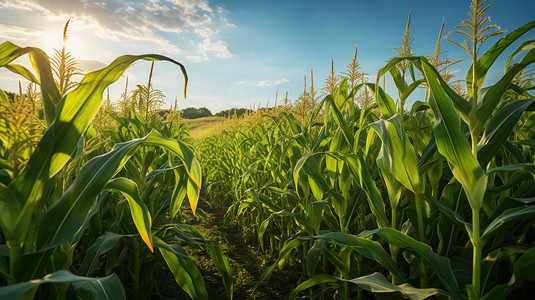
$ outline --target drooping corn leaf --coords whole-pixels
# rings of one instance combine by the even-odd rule
[[[69,283],[74,284],[74,289],[76,294],[83,299],[114,300],[126,299],[123,287],[118,277],[114,274],[101,278],[97,278],[85,277],[74,275],[68,271],[64,270],[59,270],[40,279],[0,287],[0,299],[14,300],[19,298],[32,289],[42,284],[51,283]]]
[[[81,227],[89,210],[100,192],[104,189],[109,180],[125,165],[127,161],[141,145],[148,145],[162,146],[171,151],[179,157],[185,157],[182,152],[187,146],[180,147],[178,141],[163,138],[157,131],[153,131],[143,138],[115,145],[112,151],[92,159],[86,163],[74,181],[60,198],[42,217],[42,222],[47,226],[40,226],[37,231],[36,244],[39,249],[47,249],[57,246],[70,239]],[[143,216],[143,208],[134,200],[136,216],[139,226],[144,229],[147,241],[150,241],[148,226],[150,227],[148,215]],[[195,172],[190,173],[200,177],[200,168],[196,162],[188,162],[198,168]],[[190,199],[190,201],[197,201],[197,199]],[[198,188],[195,184],[194,189]]]
[[[454,297],[460,298],[460,292],[457,281],[451,268],[449,259],[446,258],[435,253],[431,247],[408,236],[392,228],[388,228],[380,228],[373,230],[366,230],[359,234],[360,237],[368,237],[372,235],[377,235],[379,236],[388,243],[397,247],[404,248],[408,248],[415,252],[426,264],[429,267],[433,270],[450,294]]]
[[[408,284],[395,285],[388,281],[381,273],[375,272],[375,273],[352,279],[344,279],[325,274],[318,275],[302,283],[292,291],[288,299],[296,299],[298,293],[312,287],[320,284],[331,283],[331,284],[336,283],[338,284],[346,282],[357,285],[357,286],[373,293],[400,293],[408,299],[415,300],[419,300],[426,299],[434,295],[441,295],[450,296],[448,293],[440,289],[432,288],[415,288]]]
[[[109,189],[112,191],[120,192],[128,201],[133,221],[142,239],[152,252],[154,251],[152,243],[152,229],[151,231],[152,222],[149,210],[145,204],[140,198],[137,185],[134,181],[123,177],[119,177],[111,180],[106,184],[105,189]]]
[[[469,203],[473,209],[478,209],[482,206],[483,197],[487,184],[487,177],[472,153],[470,146],[465,138],[460,132],[460,119],[454,108],[450,99],[441,86],[433,67],[429,63],[422,61],[421,66],[429,86],[430,92],[429,102],[436,119],[435,123],[434,132],[437,146],[439,151],[446,159],[451,167],[453,174],[463,187],[468,197]]]
[[[208,294],[206,290],[204,281],[200,272],[182,248],[176,244],[169,244],[155,236],[154,239],[154,246],[158,248],[169,268],[174,275],[176,281],[184,291],[188,293],[192,299],[208,299]]]
[[[45,108],[45,114],[54,113],[53,120],[37,146],[38,150],[33,153],[22,175],[10,183],[9,187],[14,193],[22,208],[17,220],[9,229],[13,235],[24,238],[36,209],[40,209],[40,197],[44,186],[44,182],[61,170],[70,158],[75,149],[82,134],[87,128],[101,105],[103,92],[110,84],[116,81],[131,64],[140,59],[153,60],[167,60],[180,66],[187,81],[184,67],[176,61],[163,56],[156,55],[122,56],[103,69],[85,75],[78,87],[66,95],[59,103],[59,95],[50,71],[50,65],[46,56],[42,51],[31,48],[20,48],[6,42],[0,48],[2,55],[11,51],[12,54],[0,58],[0,66],[25,53],[31,53],[30,58],[40,74],[41,86]],[[47,98],[53,99],[49,101],[54,108],[46,109]],[[58,104],[57,110],[54,103]],[[47,120],[51,117],[47,116]]]

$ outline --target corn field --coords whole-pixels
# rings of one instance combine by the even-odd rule
[[[22,92],[12,100],[0,89],[0,227],[0,299],[51,299],[55,298],[114,299],[161,297],[158,287],[169,275],[192,300],[210,298],[196,260],[188,255],[188,247],[198,247],[209,254],[222,279],[227,298],[232,299],[237,278],[221,245],[184,221],[183,211],[204,214],[197,208],[199,201],[211,201],[225,209],[225,222],[238,224],[245,235],[254,238],[268,260],[254,288],[270,283],[270,275],[281,270],[296,274],[297,281],[288,299],[529,299],[534,296],[535,266],[535,109],[533,65],[535,58],[535,40],[522,39],[535,25],[535,20],[509,32],[503,32],[486,17],[487,2],[472,1],[470,18],[455,28],[446,38],[466,51],[470,66],[463,83],[454,82],[448,68],[457,63],[441,57],[442,28],[434,56],[416,56],[410,51],[410,15],[402,45],[377,73],[374,83],[365,81],[355,56],[348,72],[336,77],[333,67],[322,95],[311,85],[293,107],[285,96],[284,104],[269,110],[260,110],[218,133],[202,139],[193,140],[178,116],[170,115],[166,122],[158,117],[154,104],[162,99],[150,80],[132,93],[125,92],[116,113],[101,108],[112,105],[103,96],[108,86],[119,79],[128,67],[138,60],[163,61],[179,67],[188,83],[185,66],[173,59],[161,55],[121,56],[105,68],[85,75],[79,84],[56,83],[50,59],[41,49],[17,46],[7,41],[0,45],[0,64],[41,90]],[[393,80],[398,95],[389,95],[381,84],[385,76]],[[505,70],[493,84],[485,81],[492,66]],[[407,108],[406,102],[418,88],[426,97]],[[11,61],[29,55],[34,72]],[[482,43],[500,35],[484,54],[479,52]],[[506,65],[497,65],[504,56]]]

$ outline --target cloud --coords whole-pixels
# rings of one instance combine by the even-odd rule
[[[212,43],[211,38],[206,38],[200,43],[199,48],[200,52],[205,56],[208,56],[210,53],[217,57],[226,58],[232,57],[232,54],[227,47],[226,43],[224,41],[220,40],[213,42]]]
[[[247,81],[240,81],[236,82],[236,84],[242,85],[247,83]]]
[[[200,56],[186,56],[187,59],[195,62],[200,62],[206,60],[207,60],[207,58]]]
[[[268,86],[279,85],[286,82],[288,82],[290,81],[286,78],[281,78],[283,79],[275,80],[267,80],[259,81],[257,85],[258,86]]]
[[[22,41],[27,40],[31,40],[39,38],[42,36],[42,32],[34,30],[28,32],[27,28],[11,25],[4,24],[0,24],[0,39],[13,40],[18,40]]]
[[[111,38],[115,36],[155,42],[170,52],[176,53],[180,50],[169,41],[166,34],[180,33],[189,30],[201,29],[208,32],[201,37],[207,38],[216,32],[210,29],[213,24],[214,12],[207,2],[198,0],[148,0],[144,1],[122,0],[100,1],[96,0],[19,0],[14,2],[0,3],[0,7],[22,11],[31,11],[35,15],[39,14],[49,19],[64,19],[68,17],[73,18],[78,24],[82,23],[87,27],[92,27],[102,32],[102,36]],[[225,48],[215,51],[216,54],[226,56]],[[214,48],[221,47],[221,44],[214,43]],[[30,27],[25,24],[16,24],[20,26]],[[5,30],[0,29],[0,34],[5,33]],[[15,35],[10,34],[11,39]]]

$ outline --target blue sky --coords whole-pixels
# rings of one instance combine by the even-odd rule
[[[52,48],[61,48],[61,36],[64,22],[71,17],[69,46],[85,71],[96,70],[123,54],[159,53],[177,59],[185,65],[190,78],[187,100],[183,100],[182,91],[183,80],[177,68],[168,63],[156,63],[153,86],[166,94],[166,108],[178,97],[180,107],[207,107],[214,112],[233,107],[249,107],[254,103],[265,106],[268,100],[273,106],[276,92],[282,97],[287,90],[290,99],[294,100],[303,92],[303,76],[313,68],[315,88],[320,88],[329,71],[332,57],[336,72],[343,72],[353,56],[355,44],[358,44],[358,59],[371,80],[375,79],[376,72],[392,55],[392,48],[397,47],[405,29],[409,8],[412,14],[411,22],[412,50],[418,55],[432,55],[442,20],[445,17],[445,34],[468,17],[469,1],[452,0],[448,1],[344,1],[340,0],[326,1],[269,1],[249,0],[221,1],[184,0],[108,1],[74,0],[4,0],[0,2],[0,42],[7,40],[21,46],[37,46],[52,54]],[[487,11],[493,23],[509,31],[535,19],[535,1],[523,0],[499,0]],[[130,88],[135,84],[146,84],[150,63],[141,61],[127,72]],[[17,91],[19,78],[4,70],[0,70],[0,89]],[[465,54],[449,42],[443,40],[442,45],[452,60],[466,58]],[[110,88],[111,99],[116,99],[124,88],[125,76]],[[468,62],[453,66],[452,70],[462,80],[469,66]],[[503,71],[503,63],[498,63],[489,82]],[[395,91],[387,79],[387,91],[395,98]],[[530,31],[523,40],[535,38],[535,31]]]

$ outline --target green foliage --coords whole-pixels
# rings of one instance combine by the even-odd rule
[[[235,118],[235,117],[239,118],[244,116],[245,115],[252,113],[252,111],[248,109],[244,108],[232,108],[230,109],[224,110],[217,113],[213,116],[229,118]]]
[[[345,80],[337,81],[333,70],[327,81],[328,95],[306,113],[272,112],[255,122],[246,122],[240,127],[210,137],[200,142],[198,149],[210,196],[228,207],[226,219],[240,224],[246,235],[256,238],[265,252],[278,254],[277,259],[265,269],[256,286],[266,280],[279,267],[299,273],[301,278],[289,298],[295,298],[307,292],[311,298],[367,298],[371,293],[391,293],[389,297],[403,296],[412,299],[438,298],[465,299],[521,298],[529,293],[532,276],[527,270],[533,267],[533,174],[534,104],[529,79],[518,86],[522,70],[528,73],[534,62],[533,40],[523,42],[507,59],[504,74],[495,84],[482,88],[487,73],[499,56],[524,34],[535,26],[535,22],[528,23],[499,40],[481,56],[474,55],[473,64],[467,75],[468,98],[457,90],[447,68],[455,63],[441,57],[442,51],[438,42],[433,57],[411,56],[409,22],[397,57],[390,60],[378,72],[375,83],[356,82],[358,67],[355,57]],[[397,110],[393,98],[379,86],[380,78],[391,75],[401,104],[418,88],[426,88],[425,101],[417,101],[408,112],[402,104]],[[475,0],[471,7],[479,24],[484,23],[487,4]],[[376,103],[368,106],[355,104],[363,87],[370,91]],[[489,36],[477,31],[479,38],[471,47],[478,48]]]
[[[205,108],[206,107],[198,108],[189,107],[189,108],[182,109],[180,112],[181,117],[185,119],[195,119],[199,118],[212,116],[212,114],[209,109]]]
[[[35,147],[23,147],[4,139],[1,144],[0,222],[2,247],[0,270],[0,299],[65,297],[74,294],[81,298],[102,299],[125,299],[123,284],[133,285],[133,289],[127,289],[127,296],[144,297],[151,295],[158,265],[154,263],[154,247],[180,248],[179,244],[199,245],[212,255],[216,266],[223,275],[229,298],[232,298],[232,276],[226,259],[217,243],[207,239],[186,225],[177,225],[174,230],[160,230],[179,221],[183,200],[188,199],[190,209],[195,214],[202,181],[201,168],[191,148],[183,141],[186,137],[184,127],[170,123],[156,122],[142,110],[132,111],[128,118],[111,115],[120,125],[103,140],[91,124],[103,102],[103,92],[133,63],[139,60],[164,60],[180,66],[187,81],[184,65],[161,55],[121,56],[103,69],[85,75],[78,87],[62,96],[53,80],[49,59],[39,48],[23,48],[7,42],[0,45],[0,65],[37,83],[31,72],[23,67],[10,65],[11,61],[28,53],[40,78],[41,96],[48,125],[43,135],[37,138]],[[202,298],[206,293],[200,272],[185,252],[166,252],[158,266],[169,260],[189,266],[178,270],[170,265],[179,285],[187,292],[193,284],[198,292],[191,297]],[[26,114],[17,129],[26,135],[30,133],[26,119],[35,118],[33,106],[29,111],[19,111]],[[10,103],[3,91],[1,112],[8,112],[17,103]],[[11,134],[14,129],[12,125],[4,122],[1,132]],[[70,271],[86,276],[105,274],[101,279],[74,275]],[[177,279],[193,275],[194,281],[189,283]],[[18,160],[8,159],[14,151],[18,151]],[[19,106],[31,102],[23,98]],[[104,254],[106,258],[104,263],[99,261]]]

